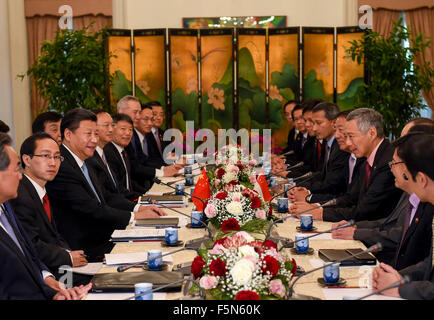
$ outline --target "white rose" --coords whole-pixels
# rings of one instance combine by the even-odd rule
[[[240,202],[230,202],[230,203],[226,205],[226,210],[230,213],[237,216],[243,214],[243,210],[242,205]]]
[[[251,280],[252,279],[253,271],[255,267],[253,263],[249,260],[245,259],[242,259],[236,263],[230,271],[230,273],[234,281],[237,285],[244,285],[248,284]]]
[[[233,180],[237,180],[237,175],[235,173],[231,172],[226,172],[223,176],[222,178],[225,184],[226,182],[226,184]]]
[[[258,255],[252,246],[246,245],[245,245],[238,248],[238,254],[241,258],[247,256],[258,256]]]

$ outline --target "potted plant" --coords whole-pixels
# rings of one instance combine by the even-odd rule
[[[415,57],[420,54],[430,45],[430,41],[425,41],[422,34],[415,36],[409,48],[404,47],[403,43],[410,40],[411,31],[402,25],[402,19],[396,22],[389,38],[385,38],[377,33],[370,31],[364,34],[361,39],[350,42],[351,46],[347,51],[351,58],[359,64],[364,61],[369,77],[368,82],[360,89],[357,107],[371,107],[383,114],[385,134],[398,137],[403,127],[410,119],[420,116],[420,110],[428,107],[423,102],[421,90],[430,90],[433,84],[432,79],[434,72],[428,61],[422,67],[415,64]]]
[[[110,55],[106,53],[105,42],[106,28],[91,34],[86,26],[83,30],[65,30],[57,31],[54,41],[45,41],[41,49],[41,53],[26,73],[27,76],[31,76],[36,87],[43,98],[49,100],[48,109],[64,114],[69,110],[79,107],[89,109],[102,108],[110,112],[110,102],[109,91],[111,80],[108,70]],[[24,74],[18,76],[24,79]]]

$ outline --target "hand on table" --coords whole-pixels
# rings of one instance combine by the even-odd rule
[[[401,275],[391,266],[384,263],[380,263],[378,267],[375,268],[372,274],[372,284],[374,290],[380,290],[391,285],[396,282],[402,280]],[[381,294],[389,296],[400,297],[398,288],[394,288],[382,292]]]
[[[158,218],[161,216],[167,216],[167,213],[162,210],[162,209],[155,206],[140,206],[138,212],[136,212],[134,216],[135,220],[139,219]]]
[[[84,255],[84,251],[82,250],[77,250],[73,251],[70,251],[69,253],[72,259],[72,267],[77,267],[84,266],[88,264],[88,262]]]
[[[323,210],[318,204],[312,204],[304,202],[294,202],[289,209],[289,214],[294,214],[297,218],[301,218],[300,217],[299,213],[306,210],[317,207],[318,208],[307,213],[312,214],[312,218],[315,220],[322,220],[322,216]]]
[[[88,283],[87,285],[81,285],[78,287],[74,287],[71,289],[63,289],[65,288],[60,289],[58,293],[53,297],[53,300],[80,300],[85,296],[86,296],[89,291],[92,287],[92,283]]]
[[[332,238],[335,239],[353,240],[354,238],[354,233],[357,228],[356,226],[350,226],[352,227],[348,227],[332,231]],[[343,220],[337,223],[333,224],[332,223],[332,228],[336,228],[337,227],[345,224],[349,222],[345,220]]]

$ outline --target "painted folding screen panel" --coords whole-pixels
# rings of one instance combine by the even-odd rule
[[[302,89],[304,102],[310,99],[317,98],[332,102],[334,99],[334,28],[326,28],[304,27],[302,28],[303,40],[303,84]]]
[[[346,50],[351,47],[351,41],[360,40],[365,32],[357,27],[338,27],[337,30],[337,74],[336,84],[337,96],[337,103],[342,110],[350,109],[357,106],[359,90],[363,87],[364,81],[364,63],[359,64],[351,59],[351,55],[347,54]]]
[[[266,104],[266,29],[250,29],[237,29],[238,44],[237,51],[237,76],[236,89],[238,96],[238,113],[236,114],[235,123],[239,125],[235,128],[258,129],[262,129],[269,128],[269,111]]]
[[[132,80],[132,63],[131,40],[131,30],[119,30],[113,29],[109,31],[109,35],[107,39],[107,51],[114,56],[110,59],[109,72],[114,77],[110,92],[111,101],[111,105],[114,111],[116,110],[116,104],[119,99],[126,95],[133,95]]]
[[[143,104],[151,101],[158,101],[165,109],[166,103],[166,76],[167,72],[166,67],[166,29],[148,29],[146,30],[134,30],[133,34],[134,36],[135,57],[134,61],[135,95]]]
[[[198,77],[198,30],[190,29],[169,29],[169,80],[170,108],[169,112],[171,116],[171,123],[173,128],[177,128],[184,132],[186,128],[186,121],[194,121],[195,130],[198,130],[199,120],[198,91],[197,90],[199,78]]]
[[[292,100],[299,101],[300,97],[299,64],[299,41],[300,27],[288,28],[269,29],[268,38],[268,82],[269,86],[268,89],[269,97],[268,102],[270,113],[270,127],[272,131],[273,147],[281,146],[287,142],[288,131],[290,130],[288,122],[284,119],[283,105],[288,101]]]
[[[201,127],[212,129],[217,134],[217,129],[228,129],[234,127],[234,103],[233,105],[234,91],[233,60],[234,44],[234,29],[209,29],[200,31],[200,72],[201,102]]]

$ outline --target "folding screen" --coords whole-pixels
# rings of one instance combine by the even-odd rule
[[[228,129],[234,127],[234,78],[233,67],[234,45],[234,29],[209,29],[205,30],[200,30],[200,91],[201,96],[199,111],[201,115],[201,127],[209,128],[216,133],[218,129]]]
[[[111,100],[111,104],[114,111],[116,110],[116,104],[119,99],[126,95],[133,95],[133,89],[131,84],[133,79],[132,72],[132,61],[131,38],[131,30],[119,30],[113,29],[109,31],[109,36],[107,39],[107,50],[114,56],[110,59],[109,72],[114,78],[110,92]]]
[[[251,29],[243,28],[237,30],[237,51],[236,55],[237,67],[236,71],[237,77],[236,86],[238,111],[235,115],[235,128],[260,129],[268,128],[269,120],[269,111],[266,106],[266,29]]]
[[[134,30],[134,68],[135,90],[135,95],[142,103],[146,103],[150,101],[159,101],[164,109],[166,105],[166,85],[167,81],[166,56],[166,29],[148,29],[146,30]]]
[[[337,41],[336,39],[337,46],[336,50],[337,58],[337,65],[336,90],[337,94],[336,103],[343,109],[350,109],[357,105],[357,98],[360,88],[362,88],[365,80],[364,64],[358,65],[356,61],[352,61],[351,56],[347,54],[346,50],[351,46],[350,42],[356,40],[360,40],[365,32],[357,27],[337,27]]]
[[[185,131],[187,120],[194,121],[195,129],[198,130],[199,120],[198,85],[199,80],[198,59],[198,30],[188,29],[169,29],[169,102],[169,112],[171,116],[171,123],[172,127]]]
[[[326,28],[302,27],[303,41],[303,75],[302,96],[304,101],[315,98],[320,98],[330,102],[334,101],[334,28]]]
[[[294,100],[298,102],[300,98],[299,63],[299,38],[300,28],[294,26],[293,28],[269,29],[268,34],[268,102],[270,113],[270,127],[272,129],[273,147],[286,143],[289,127],[288,123],[284,120],[283,107],[286,101]]]

